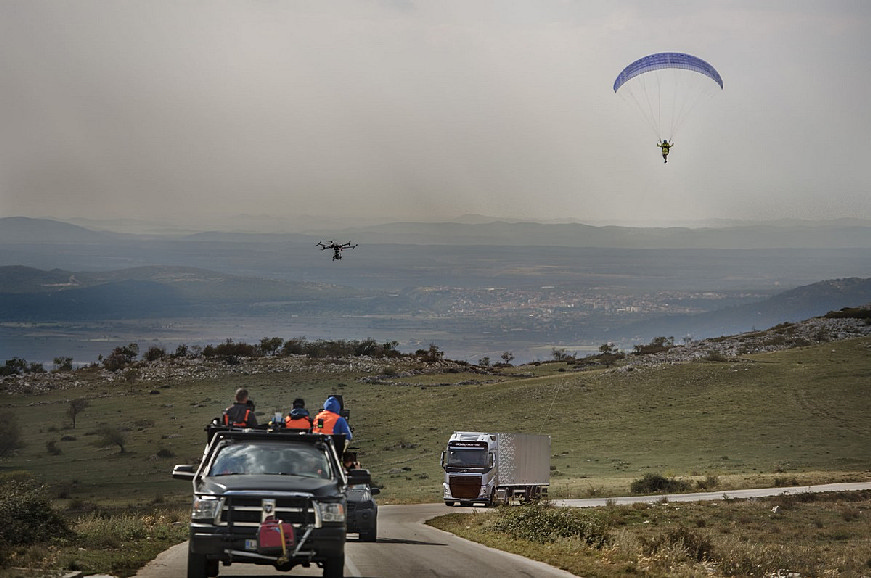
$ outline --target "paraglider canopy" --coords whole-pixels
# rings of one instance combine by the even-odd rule
[[[634,61],[623,69],[614,81],[613,90],[619,95],[633,101],[655,133],[659,143],[665,139],[672,143],[676,133],[690,113],[703,98],[708,98],[723,89],[723,80],[720,74],[711,64],[693,55],[677,52],[662,52],[649,55]]]
[[[665,52],[650,55],[637,60],[626,67],[615,80],[613,88],[615,92],[626,82],[639,75],[650,71],[669,68],[681,69],[694,71],[709,77],[713,80],[723,89],[723,80],[715,68],[705,61],[697,57],[685,53]]]

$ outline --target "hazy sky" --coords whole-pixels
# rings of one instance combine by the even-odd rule
[[[665,224],[716,219],[871,218],[871,3],[865,0],[784,1],[412,0],[138,0],[0,0],[0,216],[141,219],[196,225],[239,213],[285,218],[289,226],[326,217],[431,220],[476,213],[508,218],[571,219],[592,223]],[[656,138],[637,110],[611,90],[622,67],[647,54],[664,51],[688,52],[707,60],[720,71],[726,87],[689,117],[665,166],[655,145]]]

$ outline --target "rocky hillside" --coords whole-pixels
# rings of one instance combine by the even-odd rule
[[[62,371],[5,376],[0,383],[0,390],[8,394],[28,394],[54,389],[75,388],[87,382],[120,383],[135,381],[155,384],[176,379],[212,379],[219,376],[237,374],[248,375],[300,371],[340,374],[349,372],[368,375],[362,379],[388,383],[393,382],[407,384],[414,374],[477,373],[483,376],[503,373],[510,367],[482,367],[445,359],[429,361],[411,355],[396,358],[350,357],[339,359],[312,359],[304,355],[237,358],[231,365],[219,359],[198,357],[162,359],[157,361],[138,361],[122,370],[112,371],[96,366],[75,371]],[[728,362],[749,354],[768,352],[854,338],[871,336],[871,308],[856,308],[809,319],[798,323],[785,323],[766,330],[673,345],[655,353],[629,354],[612,365],[613,371],[624,371],[667,364],[687,363],[700,360]],[[579,372],[602,364],[594,363],[576,363],[573,368]],[[512,367],[514,376],[524,366]]]

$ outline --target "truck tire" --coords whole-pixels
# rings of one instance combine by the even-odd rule
[[[368,530],[364,532],[360,532],[359,536],[361,541],[368,542],[376,542],[377,538],[377,521],[375,521]]]
[[[451,507],[455,506],[456,502],[454,501],[447,500],[443,503],[445,503],[445,505]]]
[[[344,553],[339,556],[328,558],[323,562],[323,572],[322,576],[325,578],[343,578],[343,574],[345,561],[345,556]]]
[[[493,489],[490,494],[489,498],[488,499],[485,503],[485,507],[494,507],[496,504],[496,494],[495,489]]]
[[[208,565],[205,555],[192,553],[189,546],[187,569],[187,578],[209,578]],[[218,570],[216,566],[214,570]]]

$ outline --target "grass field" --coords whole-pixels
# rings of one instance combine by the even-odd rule
[[[46,480],[61,499],[105,503],[189,499],[189,484],[171,479],[172,464],[197,462],[205,440],[204,425],[228,404],[236,387],[248,387],[264,422],[275,410],[287,411],[294,397],[303,397],[314,411],[331,392],[343,394],[362,463],[372,471],[374,482],[383,487],[381,503],[426,502],[440,500],[440,452],[453,430],[515,431],[552,436],[552,497],[579,497],[627,494],[630,482],[648,473],[717,480],[722,488],[773,485],[775,481],[867,480],[871,459],[871,339],[857,339],[746,357],[730,362],[700,362],[630,370],[618,368],[578,371],[560,362],[501,369],[491,374],[455,372],[413,375],[382,366],[380,383],[370,383],[375,374],[346,365],[306,364],[294,371],[270,372],[263,368],[202,379],[168,377],[154,381],[126,380],[118,373],[110,383],[95,370],[76,371],[77,387],[36,394],[7,396],[2,405],[15,411],[27,445],[1,465],[3,470],[25,469]],[[102,424],[125,430],[124,452],[119,446],[97,447],[95,430]],[[67,413],[70,399],[86,397],[90,405],[78,416],[75,430]]]
[[[635,575],[657,578],[701,578],[718,576],[807,578],[812,576],[867,577],[871,572],[871,491],[841,493],[783,495],[762,499],[670,504],[666,501],[591,509],[550,508],[545,505],[500,508],[474,514],[453,514],[433,519],[430,524],[474,541],[545,562],[586,578],[618,578]]]
[[[480,371],[447,363],[439,372],[419,361],[302,360],[290,367],[263,360],[201,372],[175,372],[168,368],[141,368],[110,374],[89,367],[66,376],[66,387],[18,394],[27,378],[7,378],[1,383],[7,394],[0,410],[14,414],[26,445],[0,464],[0,477],[23,469],[44,482],[57,509],[68,514],[75,537],[57,545],[0,551],[0,566],[97,571],[129,576],[164,546],[184,539],[191,484],[170,478],[174,463],[198,463],[205,440],[204,424],[221,414],[238,386],[250,389],[263,422],[277,410],[287,412],[294,397],[304,397],[313,413],[330,393],[343,394],[360,459],[382,490],[379,503],[438,502],[441,498],[440,453],[453,430],[511,431],[547,434],[552,437],[551,498],[626,496],[632,483],[649,474],[685,481],[688,489],[716,490],[871,480],[871,338],[861,338],[744,357],[723,362],[701,361],[652,367],[621,366],[579,370],[580,366],[557,362]],[[790,516],[765,521],[769,509],[730,501],[718,510],[709,505],[607,508],[608,546],[592,550],[575,539],[560,539],[545,547],[521,538],[486,538],[491,545],[542,559],[586,576],[618,576],[633,572],[653,576],[752,575],[748,567],[781,569],[811,568],[801,575],[825,575],[812,568],[846,569],[832,576],[866,576],[871,564],[867,494],[858,503],[781,503]],[[475,518],[451,516],[439,523],[456,532],[474,537],[498,512]],[[123,432],[122,444],[100,447],[98,430],[105,427]],[[68,413],[71,399],[88,399],[74,427]],[[716,564],[687,551],[687,542],[717,553]],[[861,557],[851,565],[839,562],[853,554]],[[812,555],[817,566],[799,566]]]

